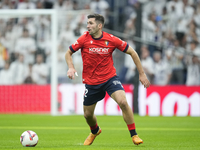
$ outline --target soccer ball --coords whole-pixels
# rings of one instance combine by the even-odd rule
[[[37,134],[33,131],[28,130],[28,131],[23,132],[21,135],[20,140],[21,144],[25,147],[32,147],[36,146],[38,142],[38,138]]]

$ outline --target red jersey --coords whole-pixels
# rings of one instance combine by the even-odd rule
[[[114,64],[113,61],[112,54],[115,49],[116,48],[123,52],[126,52],[129,46],[125,41],[123,41],[115,36],[112,35],[105,32],[102,32],[102,36],[99,38],[94,38],[90,35],[88,31],[85,31],[83,35],[78,38],[76,42],[69,47],[72,52],[76,52],[77,50],[81,49],[82,58],[83,62],[83,71],[82,73],[83,83],[90,85],[97,85],[105,82],[109,79],[115,76],[116,76],[116,70],[113,64]]]

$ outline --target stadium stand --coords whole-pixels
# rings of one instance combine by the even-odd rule
[[[127,0],[123,1],[117,0],[54,0],[30,0],[2,0],[0,3],[0,9],[57,9],[59,14],[63,11],[74,10],[90,9],[95,12],[100,13],[106,17],[106,24],[105,28],[113,30],[122,33],[120,38],[129,42],[135,48],[135,42],[134,37],[137,29],[135,25],[137,21],[137,9],[142,6],[142,26],[140,44],[141,42],[140,55],[142,59],[144,48],[149,54],[149,61],[151,58],[151,63],[144,63],[152,66],[147,66],[147,74],[149,74],[152,84],[163,85],[173,84],[200,85],[200,1],[198,0],[149,0]],[[5,70],[12,70],[12,64],[18,60],[22,53],[24,56],[24,62],[27,68],[36,65],[36,55],[41,54],[48,69],[47,77],[47,81],[41,83],[45,84],[49,83],[51,55],[51,48],[49,45],[51,36],[50,33],[51,20],[46,16],[38,16],[31,18],[0,18],[0,74],[5,74]],[[67,69],[65,65],[64,54],[69,45],[75,41],[77,37],[87,30],[85,24],[86,16],[81,16],[83,17],[74,19],[67,17],[64,19],[59,17],[59,28],[58,59],[59,67],[57,68],[59,73],[58,75],[59,83],[64,83],[68,82],[81,83],[81,76],[72,82],[66,78],[66,73]],[[127,67],[127,58],[123,55],[121,55],[116,52],[114,62],[117,70],[123,83],[134,83],[135,66]],[[29,68],[29,71],[23,81],[6,83],[3,82],[4,78],[0,78],[0,84],[19,84],[32,83],[32,79],[27,81],[26,79],[32,76]],[[79,52],[75,57],[75,64],[80,75],[81,73],[81,56]],[[162,70],[162,64],[171,64]],[[158,70],[148,71],[151,67]],[[158,76],[164,72],[166,72],[165,76]],[[164,82],[157,82],[163,78]],[[143,62],[147,61],[145,57]]]

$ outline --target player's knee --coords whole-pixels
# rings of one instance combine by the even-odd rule
[[[89,112],[84,112],[84,117],[85,119],[89,119],[89,118],[93,117],[93,114]]]
[[[118,104],[122,110],[127,109],[128,105],[127,101],[125,100],[120,100],[122,101],[118,102]]]

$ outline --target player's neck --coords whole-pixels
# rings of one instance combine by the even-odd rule
[[[101,37],[103,33],[102,30],[92,35],[92,37],[96,39]]]

